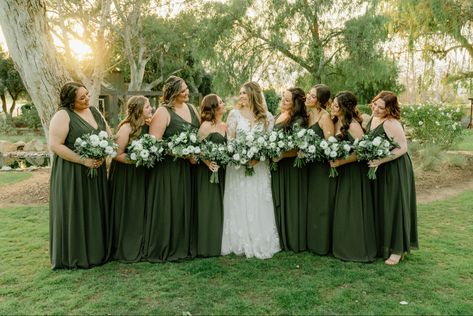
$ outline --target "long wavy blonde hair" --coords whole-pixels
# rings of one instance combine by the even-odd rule
[[[161,100],[162,104],[163,105],[169,108],[174,109],[174,105],[173,103],[174,101],[181,92],[181,88],[185,81],[181,78],[177,76],[169,76],[165,82],[163,87]]]
[[[126,118],[118,125],[117,130],[125,123],[129,123],[131,128],[129,139],[131,140],[137,138],[141,133],[142,128],[145,124],[145,119],[143,115],[143,111],[145,104],[150,101],[145,96],[140,95],[136,96],[133,96],[129,98],[126,104]]]
[[[243,84],[242,87],[244,88],[248,98],[248,104],[254,115],[257,122],[263,122],[266,129],[268,126],[268,121],[266,113],[267,112],[267,108],[264,102],[262,90],[258,83],[251,81]]]

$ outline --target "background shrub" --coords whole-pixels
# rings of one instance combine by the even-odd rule
[[[424,105],[405,105],[401,107],[401,120],[406,126],[406,130],[412,141],[419,142],[424,145],[433,144],[438,146],[443,149],[449,148],[461,139],[463,128],[461,122],[463,113],[460,107],[432,104],[426,104]]]

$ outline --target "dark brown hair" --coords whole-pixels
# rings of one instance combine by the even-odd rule
[[[291,88],[286,91],[291,92],[292,98],[292,108],[289,112],[290,116],[284,125],[286,130],[292,127],[294,121],[298,120],[298,119],[302,120],[302,127],[307,127],[308,123],[308,116],[306,111],[305,102],[306,98],[305,93],[301,88],[294,87],[296,88]]]
[[[201,104],[200,111],[201,121],[209,121],[213,123],[215,123],[216,119],[216,112],[219,105],[218,95],[214,94],[207,94],[203,99]]]
[[[311,88],[316,90],[317,102],[317,106],[318,106],[323,109],[326,109],[329,103],[331,95],[331,92],[328,86],[324,84],[318,84],[314,86]]]
[[[371,102],[374,103],[377,99],[382,99],[385,103],[386,116],[394,118],[399,120],[400,118],[400,107],[395,93],[390,91],[382,91],[376,96],[375,96]]]
[[[59,109],[63,108],[67,108],[71,110],[73,110],[77,94],[77,92],[81,87],[87,90],[85,86],[83,84],[75,82],[68,82],[61,88],[60,95],[60,102]]]
[[[337,94],[333,99],[337,99],[337,102],[340,108],[342,119],[343,117],[341,130],[342,138],[345,138],[348,134],[349,126],[354,118],[362,127],[362,119],[360,113],[357,108],[357,100],[354,94],[349,91],[342,91]],[[333,121],[335,124],[338,120],[338,117],[334,117]]]

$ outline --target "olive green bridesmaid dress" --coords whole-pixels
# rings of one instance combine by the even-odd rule
[[[110,203],[112,222],[112,258],[124,262],[135,262],[140,261],[143,255],[143,248],[146,202],[147,174],[147,168],[142,166],[136,168],[135,164],[128,164],[113,160],[111,166],[109,178]],[[149,132],[149,127],[144,125],[138,138]]]
[[[282,249],[297,252],[307,251],[307,201],[308,197],[307,190],[308,186],[307,181],[307,171],[306,167],[298,168],[293,166],[295,157],[281,159],[277,164],[277,170],[271,172],[271,180],[272,192],[276,224]],[[284,123],[279,123],[274,126],[274,130],[284,129]],[[301,120],[295,119],[293,125],[297,124],[301,125]]]
[[[192,170],[188,159],[175,159],[168,156],[162,161],[156,164],[154,168],[150,170],[148,187],[144,252],[145,259],[151,262],[173,261],[190,257],[195,255],[193,247],[195,240],[195,216],[193,206]],[[167,108],[170,116],[170,122],[163,135],[164,140],[191,127],[197,129],[199,125],[199,120],[193,109],[188,105],[191,116],[191,122],[188,122],[175,113],[172,109]]]
[[[223,199],[225,183],[225,167],[220,167],[218,173],[219,183],[210,183],[211,172],[205,163],[201,162],[196,168],[195,189],[196,224],[197,230],[197,256],[203,257],[220,256],[221,252],[221,247],[223,227]],[[205,140],[215,143],[226,143],[226,137],[217,132],[208,135]]]
[[[50,201],[49,205],[50,213],[50,257],[53,268],[88,268],[103,264],[108,260],[110,254],[111,236],[109,207],[108,200],[108,191],[106,167],[105,162],[98,168],[96,177],[92,178],[88,176],[88,168],[80,164],[74,163],[64,159],[55,154],[53,160],[50,181]],[[75,139],[86,133],[93,133],[97,134],[101,131],[106,131],[106,124],[96,107],[89,107],[99,127],[95,129],[71,109],[65,109],[70,117],[69,130],[64,145],[73,151]]]
[[[378,241],[378,256],[386,259],[392,253],[401,255],[412,250],[410,249],[418,249],[417,221],[416,195],[414,174],[411,160],[409,154],[407,153],[396,159],[382,164],[376,170],[376,180],[373,181],[373,189],[377,237]],[[382,135],[387,137],[384,128],[384,122],[369,132],[375,136]]]
[[[367,176],[368,168],[365,162],[353,162],[337,167],[338,172],[333,217],[333,247],[332,251],[334,256],[345,261],[368,262],[374,261],[377,253],[376,246],[375,223],[374,216],[372,190]],[[349,133],[346,139],[353,143],[354,139]]]
[[[307,165],[308,196],[307,199],[307,247],[309,251],[319,255],[326,255],[330,253],[332,244],[332,232],[333,214],[334,200],[336,185],[336,179],[329,178],[329,171],[330,165],[326,162],[312,162]],[[324,134],[322,129],[317,122],[310,127],[320,138],[324,139]]]

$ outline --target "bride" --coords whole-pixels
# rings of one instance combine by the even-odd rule
[[[245,167],[237,168],[231,165],[227,166],[224,199],[224,221],[222,243],[222,254],[226,255],[232,252],[239,255],[243,254],[249,257],[255,257],[263,259],[271,257],[280,250],[280,246],[275,221],[272,197],[269,166],[266,162],[254,162],[255,173],[251,176],[245,176]],[[267,110],[260,86],[254,82],[247,82],[241,87],[239,95],[240,108],[231,111],[227,120],[227,131],[229,140],[235,138],[239,132],[248,132],[257,127],[268,130],[272,129],[274,122],[273,116]]]

